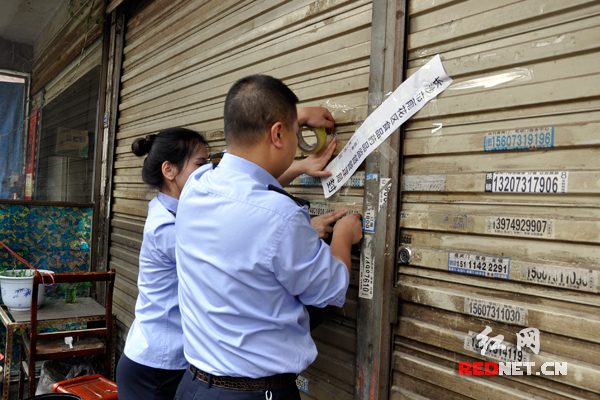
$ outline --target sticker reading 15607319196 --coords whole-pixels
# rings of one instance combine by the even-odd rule
[[[531,128],[501,131],[487,132],[484,141],[484,151],[490,151],[515,150],[523,150],[539,148],[554,148],[554,127],[543,127],[541,128]]]

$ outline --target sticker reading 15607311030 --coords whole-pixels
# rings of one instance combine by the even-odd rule
[[[467,253],[453,252],[449,252],[448,257],[448,271],[503,279],[509,279],[510,269],[510,262],[511,258]]]
[[[522,325],[526,325],[528,321],[528,309],[522,307],[472,298],[465,298],[464,307],[464,312],[474,316],[511,324]]]
[[[529,237],[554,238],[555,232],[553,219],[544,219],[525,217],[494,217],[490,218],[486,218],[486,233],[492,234]]]

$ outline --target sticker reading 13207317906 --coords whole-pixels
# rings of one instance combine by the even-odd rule
[[[563,194],[567,193],[568,187],[568,171],[533,171],[529,172],[490,172],[486,174],[485,187],[485,192],[504,193],[524,193],[547,194]]]
[[[509,279],[510,269],[510,262],[511,258],[467,253],[453,252],[449,252],[448,257],[448,271],[503,279]]]

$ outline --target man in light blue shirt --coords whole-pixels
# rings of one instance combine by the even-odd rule
[[[176,250],[180,306],[184,336],[184,354],[191,367],[181,380],[176,399],[300,399],[294,377],[313,362],[317,355],[317,349],[310,335],[309,320],[305,305],[324,307],[328,305],[343,306],[349,282],[351,246],[362,238],[360,215],[354,214],[340,219],[335,225],[330,247],[319,239],[317,231],[311,227],[307,208],[284,192],[276,179],[293,163],[296,151],[298,122],[296,107],[297,98],[290,89],[277,79],[259,74],[239,80],[230,89],[225,102],[225,133],[228,151],[216,169],[206,165],[191,175],[181,194],[176,223]]]

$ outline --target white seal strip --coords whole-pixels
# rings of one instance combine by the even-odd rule
[[[348,180],[367,156],[389,137],[397,128],[416,113],[430,100],[434,98],[446,89],[452,82],[445,72],[439,54],[435,57],[405,81],[375,110],[371,114],[358,129],[341,152],[324,170],[332,172],[332,176],[321,178],[325,198],[329,198],[333,194]]]

